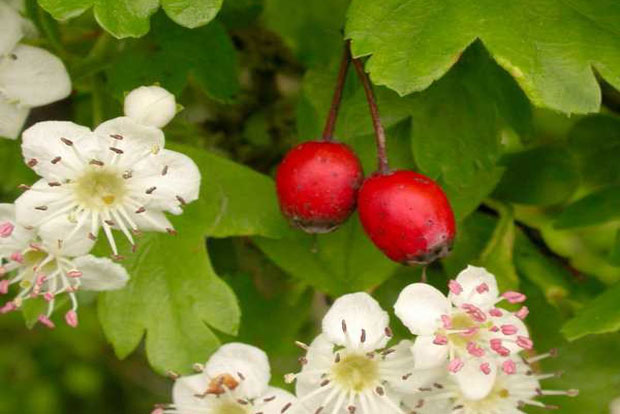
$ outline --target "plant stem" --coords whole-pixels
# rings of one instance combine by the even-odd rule
[[[331,105],[322,135],[322,139],[325,141],[333,141],[333,134],[342,98],[343,90],[350,61],[350,53],[349,40],[346,41],[338,74],[337,81]]]
[[[382,174],[387,174],[389,171],[389,166],[387,157],[385,132],[381,121],[375,96],[368,76],[364,70],[362,62],[358,59],[352,57],[352,61],[358,76],[359,77],[364,89],[369,107],[374,129],[377,150],[378,172]]]

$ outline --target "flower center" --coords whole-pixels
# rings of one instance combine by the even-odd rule
[[[42,262],[48,257],[48,253],[40,250],[29,250],[24,253],[23,257],[22,270],[20,274],[22,278],[20,282],[20,287],[26,289],[31,287],[35,282],[35,276],[38,274],[49,274],[57,268],[56,260],[51,260],[46,262],[43,267],[39,267]]]
[[[345,389],[351,391],[360,392],[375,385],[379,377],[379,371],[377,362],[365,355],[355,354],[351,354],[344,357],[332,367],[332,375],[335,382]]]
[[[124,180],[118,172],[109,169],[93,168],[76,180],[75,185],[75,195],[80,205],[85,208],[99,210],[105,210],[122,200],[127,191]]]
[[[453,315],[451,320],[452,324],[451,331],[457,331],[447,335],[453,346],[465,348],[469,342],[475,342],[479,339],[481,324],[473,320],[470,316],[465,313],[458,313],[460,314]]]
[[[223,401],[219,403],[213,412],[215,414],[247,414],[248,410],[236,402],[228,400],[229,401]]]

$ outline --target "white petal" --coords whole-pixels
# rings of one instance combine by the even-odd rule
[[[454,411],[452,409],[454,405],[452,400],[448,398],[439,399],[435,400],[431,399],[424,399],[425,395],[420,393],[411,393],[403,398],[403,402],[411,411],[417,414],[450,414]],[[419,404],[420,400],[424,400],[423,404]]]
[[[128,213],[133,221],[140,230],[145,232],[149,231],[166,232],[174,228],[163,212],[156,210],[148,210],[142,213],[137,213],[134,211],[128,212]]]
[[[296,380],[296,392],[298,396],[302,397],[315,389],[322,373],[328,371],[334,363],[334,344],[327,339],[325,335],[321,334],[314,339],[310,345],[306,355],[307,363],[302,366],[302,375]]]
[[[16,103],[12,102],[1,96],[0,97],[0,137],[15,139],[18,137],[30,111],[28,107],[21,106]]]
[[[169,92],[165,89],[158,86],[142,86],[133,90],[125,97],[124,106],[125,115],[144,125],[152,126],[158,128],[162,128],[170,122],[176,113],[176,101],[174,95]]]
[[[389,339],[385,334],[386,330],[389,326],[389,314],[382,309],[376,300],[366,293],[360,292],[342,296],[336,300],[323,319],[322,328],[324,335],[335,344],[357,349],[370,351],[384,347]]]
[[[0,30],[0,59],[5,55],[9,54],[22,37],[21,22],[21,17],[16,11],[2,1],[0,1],[0,26],[3,30]]]
[[[72,178],[79,174],[82,166],[93,158],[97,158],[100,148],[90,129],[70,122],[62,121],[45,121],[36,124],[24,131],[22,138],[22,151],[26,163],[35,159],[36,163],[32,168],[37,174],[51,181],[61,181]],[[67,145],[61,138],[72,142],[73,146]]]
[[[497,318],[493,318],[492,321],[494,325],[501,328],[504,325],[512,325],[517,328],[517,332],[513,335],[506,336],[502,334],[501,330],[491,335],[494,338],[502,339],[502,345],[509,349],[511,353],[516,353],[524,350],[515,343],[518,336],[522,336],[529,337],[529,332],[523,321],[507,311],[502,309],[504,316]]]
[[[415,367],[418,369],[425,369],[445,366],[447,362],[449,346],[447,345],[437,345],[432,342],[436,339],[432,336],[418,336],[416,339],[412,349],[415,361]]]
[[[219,348],[217,352],[212,355],[205,367],[205,371],[212,379],[223,374],[229,374],[239,381],[239,385],[236,389],[243,397],[252,399],[261,396],[266,392],[270,378],[270,371],[269,362],[266,354],[261,350],[252,346],[240,343],[228,343]]]
[[[266,393],[257,400],[252,412],[259,412],[265,414],[282,414],[282,410],[289,404],[293,404],[284,412],[294,414],[300,414],[303,412],[294,404],[296,401],[296,397],[292,394],[282,389],[274,387],[269,387]],[[269,400],[266,403],[265,400]]]
[[[195,395],[204,393],[207,389],[209,385],[209,378],[203,373],[194,375],[182,377],[175,381],[172,392],[173,403],[181,407],[203,407],[205,408],[211,406],[214,399],[208,398],[200,398]],[[183,410],[182,408],[178,410],[178,414],[192,414],[194,411],[190,409]]]
[[[44,49],[21,44],[13,49],[9,58],[5,58],[0,64],[0,89],[7,98],[16,100],[23,105],[33,107],[45,105],[66,98],[71,93],[71,82],[67,71],[61,60]]]
[[[437,367],[420,369],[415,365],[414,355],[412,351],[413,346],[413,342],[407,340],[403,340],[396,346],[392,348],[396,351],[387,356],[384,360],[388,361],[393,360],[402,361],[399,367],[389,366],[396,379],[389,384],[399,393],[408,394],[417,389],[431,385],[440,379],[445,377],[446,374],[445,363]]]
[[[108,162],[114,157],[118,158],[116,164],[124,168],[133,169],[139,161],[153,154],[158,152],[164,147],[165,141],[164,134],[160,129],[140,124],[128,117],[117,117],[101,124],[96,128],[94,132],[103,146],[108,147],[114,146],[124,152],[120,156],[109,150],[107,152],[107,156],[100,161]],[[121,136],[121,140],[111,138],[114,136]]]
[[[16,211],[16,219],[19,224],[28,227],[39,227],[42,223],[47,222],[52,215],[57,215],[59,211],[72,202],[72,195],[70,191],[63,187],[49,187],[48,183],[45,179],[41,179],[34,184],[31,189],[26,191],[15,201]],[[67,220],[68,214],[61,214],[58,219]],[[66,233],[63,237],[67,237]]]
[[[91,251],[94,246],[95,242],[88,237],[91,229],[91,224],[89,220],[84,220],[80,223],[69,221],[64,215],[56,219],[50,221],[39,227],[37,233],[43,244],[47,250],[57,255],[67,257],[75,257],[85,255]]]
[[[400,294],[394,308],[396,315],[411,332],[415,335],[430,335],[434,333],[441,324],[441,315],[449,315],[451,312],[451,305],[447,298],[437,289],[427,284],[421,283],[415,283],[406,287]]]
[[[134,188],[138,188],[137,193],[142,195],[142,199],[148,211],[152,209],[167,211],[177,215],[182,213],[182,203],[189,203],[197,199],[199,194],[201,177],[200,171],[192,159],[181,153],[168,150],[162,150],[158,154],[148,158],[135,166],[130,184]],[[157,188],[150,195],[144,191],[150,188]]]
[[[73,260],[73,262],[77,269],[83,273],[80,282],[81,282],[80,289],[94,291],[107,291],[120,289],[124,287],[129,279],[129,275],[123,266],[107,258],[102,258],[89,255],[81,256]]]
[[[481,359],[475,358],[465,362],[462,369],[455,374],[452,374],[456,380],[462,393],[467,399],[474,400],[478,400],[487,396],[494,386],[497,373],[496,361],[489,359]],[[483,373],[480,368],[481,363],[489,363],[490,372],[488,375]]]
[[[450,293],[448,297],[455,305],[459,307],[465,303],[469,303],[486,310],[494,306],[499,295],[499,292],[495,276],[488,272],[486,269],[469,265],[467,268],[460,272],[456,279],[462,288],[462,292],[457,295]]]

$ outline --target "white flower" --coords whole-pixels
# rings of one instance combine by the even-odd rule
[[[57,57],[42,49],[18,43],[24,35],[22,20],[18,12],[2,1],[0,5],[0,70],[0,136],[16,139],[28,115],[30,108],[49,104],[67,97],[71,91],[71,83],[66,69],[61,61]]]
[[[446,298],[438,289],[423,283],[411,284],[402,291],[394,307],[396,314],[414,335],[418,335],[413,348],[417,368],[425,368],[441,366],[448,360],[448,369],[456,378],[465,394],[474,399],[487,394],[493,385],[498,369],[508,374],[514,371],[514,362],[510,357],[524,349],[532,349],[532,344],[527,329],[521,320],[527,315],[527,308],[523,307],[516,313],[496,308],[496,304],[504,300],[514,303],[525,301],[525,296],[516,292],[507,292],[500,296],[495,277],[482,268],[470,266],[459,274],[456,280],[450,281],[450,295]]]
[[[286,376],[289,381],[296,380],[296,387],[299,404],[310,413],[320,412],[337,414],[346,413],[374,414],[379,413],[402,413],[400,402],[401,394],[429,384],[435,378],[440,376],[441,370],[412,370],[414,361],[410,350],[411,342],[405,340],[392,348],[385,348],[392,335],[389,329],[389,316],[374,299],[365,293],[356,293],[343,296],[336,301],[323,319],[323,332],[308,346],[302,344],[307,350],[306,356],[301,359],[303,367],[299,374]]]
[[[292,413],[295,396],[281,389],[269,386],[270,376],[270,366],[266,355],[262,350],[249,345],[238,343],[231,343],[222,346],[206,363],[202,372],[195,375],[177,378],[173,388],[173,404],[159,407],[152,413],[197,414],[273,414]]]
[[[133,90],[125,97],[124,106],[125,115],[144,125],[162,128],[170,122],[175,115],[177,107],[174,95],[173,95],[165,89],[158,86],[142,86]]]
[[[43,178],[16,200],[18,222],[24,226],[37,227],[62,239],[67,238],[83,224],[90,228],[89,238],[94,239],[102,226],[115,255],[119,254],[111,230],[118,229],[134,244],[132,233],[143,231],[174,232],[173,227],[164,214],[165,211],[181,215],[183,205],[198,198],[201,174],[194,162],[188,157],[180,153],[164,149],[164,135],[160,129],[139,124],[127,117],[119,117],[103,123],[93,132],[89,129],[70,122],[52,121],[38,123],[24,132],[22,148],[26,163]],[[60,231],[72,227],[68,235]]]
[[[37,234],[32,230],[25,229],[15,222],[15,207],[11,204],[0,204],[0,295],[8,295],[11,285],[17,285],[19,291],[16,297],[0,307],[0,314],[19,309],[25,299],[41,297],[49,303],[47,313],[39,316],[39,321],[51,328],[55,327],[50,318],[53,312],[57,296],[64,293],[68,295],[72,304],[71,310],[65,316],[66,323],[74,327],[78,325],[77,312],[78,305],[76,294],[77,289],[83,290],[102,291],[122,288],[128,280],[128,274],[123,267],[105,258],[98,258],[87,254],[94,244],[86,240],[79,239],[77,231],[75,237],[61,242],[48,233]],[[87,232],[86,228],[80,232]]]
[[[613,399],[609,406],[609,410],[610,414],[620,414],[620,397]]]
[[[550,409],[557,409],[558,407],[545,404],[536,399],[541,396],[556,395],[577,396],[579,391],[573,389],[564,391],[542,389],[540,381],[557,376],[559,374],[536,374],[529,364],[549,356],[549,353],[527,360],[517,359],[514,373],[510,374],[500,371],[494,381],[490,390],[484,395],[479,398],[472,398],[463,392],[461,386],[455,381],[456,377],[447,374],[442,380],[437,380],[438,387],[434,387],[423,392],[406,397],[404,402],[413,413],[420,414],[526,414],[521,410],[526,406],[532,406]]]

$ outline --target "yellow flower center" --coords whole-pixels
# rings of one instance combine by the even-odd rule
[[[379,377],[379,371],[377,362],[373,359],[361,354],[350,354],[345,356],[337,363],[335,363],[332,369],[332,376],[335,382],[343,388],[347,390],[358,392],[362,391],[371,387],[376,383]]]
[[[127,191],[125,181],[118,172],[111,169],[105,169],[100,167],[96,167],[90,169],[75,181],[75,195],[79,204],[83,207],[88,209],[102,211],[112,206],[116,203],[121,202]]]

